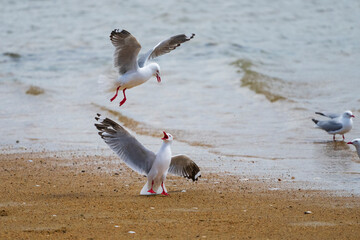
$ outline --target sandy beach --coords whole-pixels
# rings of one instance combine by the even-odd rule
[[[114,156],[105,157],[95,156],[77,156],[70,152],[44,153],[1,154],[0,168],[2,172],[0,182],[0,239],[181,239],[357,239],[360,235],[360,197],[350,195],[346,196],[327,191],[314,191],[297,188],[297,182],[269,181],[257,179],[246,179],[242,176],[236,176],[223,174],[219,175],[203,171],[200,180],[196,183],[174,176],[169,176],[166,183],[170,196],[139,196],[139,192],[146,179],[125,166]]]

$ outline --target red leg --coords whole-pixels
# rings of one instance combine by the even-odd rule
[[[163,182],[162,181],[161,186],[163,190],[164,191],[160,194],[167,196],[170,195],[166,192],[165,191],[163,186]]]
[[[335,141],[335,135],[333,135],[333,141]]]
[[[342,134],[343,140],[345,140],[344,134],[343,136]]]
[[[110,100],[111,102],[116,99],[116,98],[118,95],[119,88],[122,86],[119,86],[116,91],[116,93]]]
[[[153,189],[154,180],[153,182],[152,180],[152,185],[150,190],[147,192],[154,194],[156,193]]]
[[[123,89],[123,93],[124,97],[122,101],[120,102],[120,106],[121,106],[125,103],[126,99],[125,91],[126,89],[127,88]]]

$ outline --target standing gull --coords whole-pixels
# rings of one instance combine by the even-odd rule
[[[353,123],[352,118],[356,117],[352,113],[350,110],[346,111],[342,114],[327,114],[319,112],[314,112],[317,114],[330,118],[329,120],[323,120],[321,121],[314,119],[311,120],[316,124],[316,128],[317,127],[324,130],[328,133],[333,135],[333,139],[335,142],[335,135],[338,134],[342,135],[344,141],[344,138],[345,140],[344,134],[350,131],[352,128]]]
[[[352,140],[353,141],[347,143],[347,144],[351,144],[354,145],[357,151],[357,153],[360,159],[360,138],[359,138]]]
[[[171,134],[164,132],[163,142],[159,150],[156,154],[146,148],[139,142],[127,131],[121,126],[109,118],[103,118],[98,113],[96,119],[98,123],[94,124],[99,131],[99,134],[105,142],[129,167],[141,174],[145,174],[147,177],[147,182],[142,189],[140,193],[142,195],[160,194],[164,195],[168,195],[166,188],[164,183],[168,172],[177,175],[197,181],[200,176],[200,169],[187,155],[180,155],[172,156],[171,149],[171,144],[173,140],[173,136]]]
[[[149,80],[152,76],[156,76],[158,82],[161,82],[160,73],[160,67],[156,62],[149,63],[147,61],[170,52],[185,42],[193,38],[195,34],[189,36],[182,34],[174,36],[162,41],[149,51],[138,58],[138,56],[141,46],[134,36],[131,35],[128,31],[115,29],[110,33],[110,39],[115,48],[114,57],[114,66],[119,69],[119,76],[115,84],[117,85],[116,94],[110,99],[111,103],[117,96],[119,90],[123,90],[124,99],[120,102],[120,106],[124,104],[126,100],[125,90],[129,89],[144,83]]]

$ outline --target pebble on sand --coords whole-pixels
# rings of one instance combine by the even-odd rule
[[[8,215],[7,211],[3,209],[4,210],[0,210],[0,216],[8,216]]]

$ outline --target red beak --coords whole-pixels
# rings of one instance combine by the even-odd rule
[[[354,114],[353,116],[352,114],[351,117],[355,118]]]
[[[156,77],[159,84],[161,81],[160,75],[157,73],[156,72]]]
[[[347,142],[347,144],[354,144],[351,142]]]
[[[168,136],[165,131],[163,131],[164,137],[161,139],[164,140],[168,139]]]

